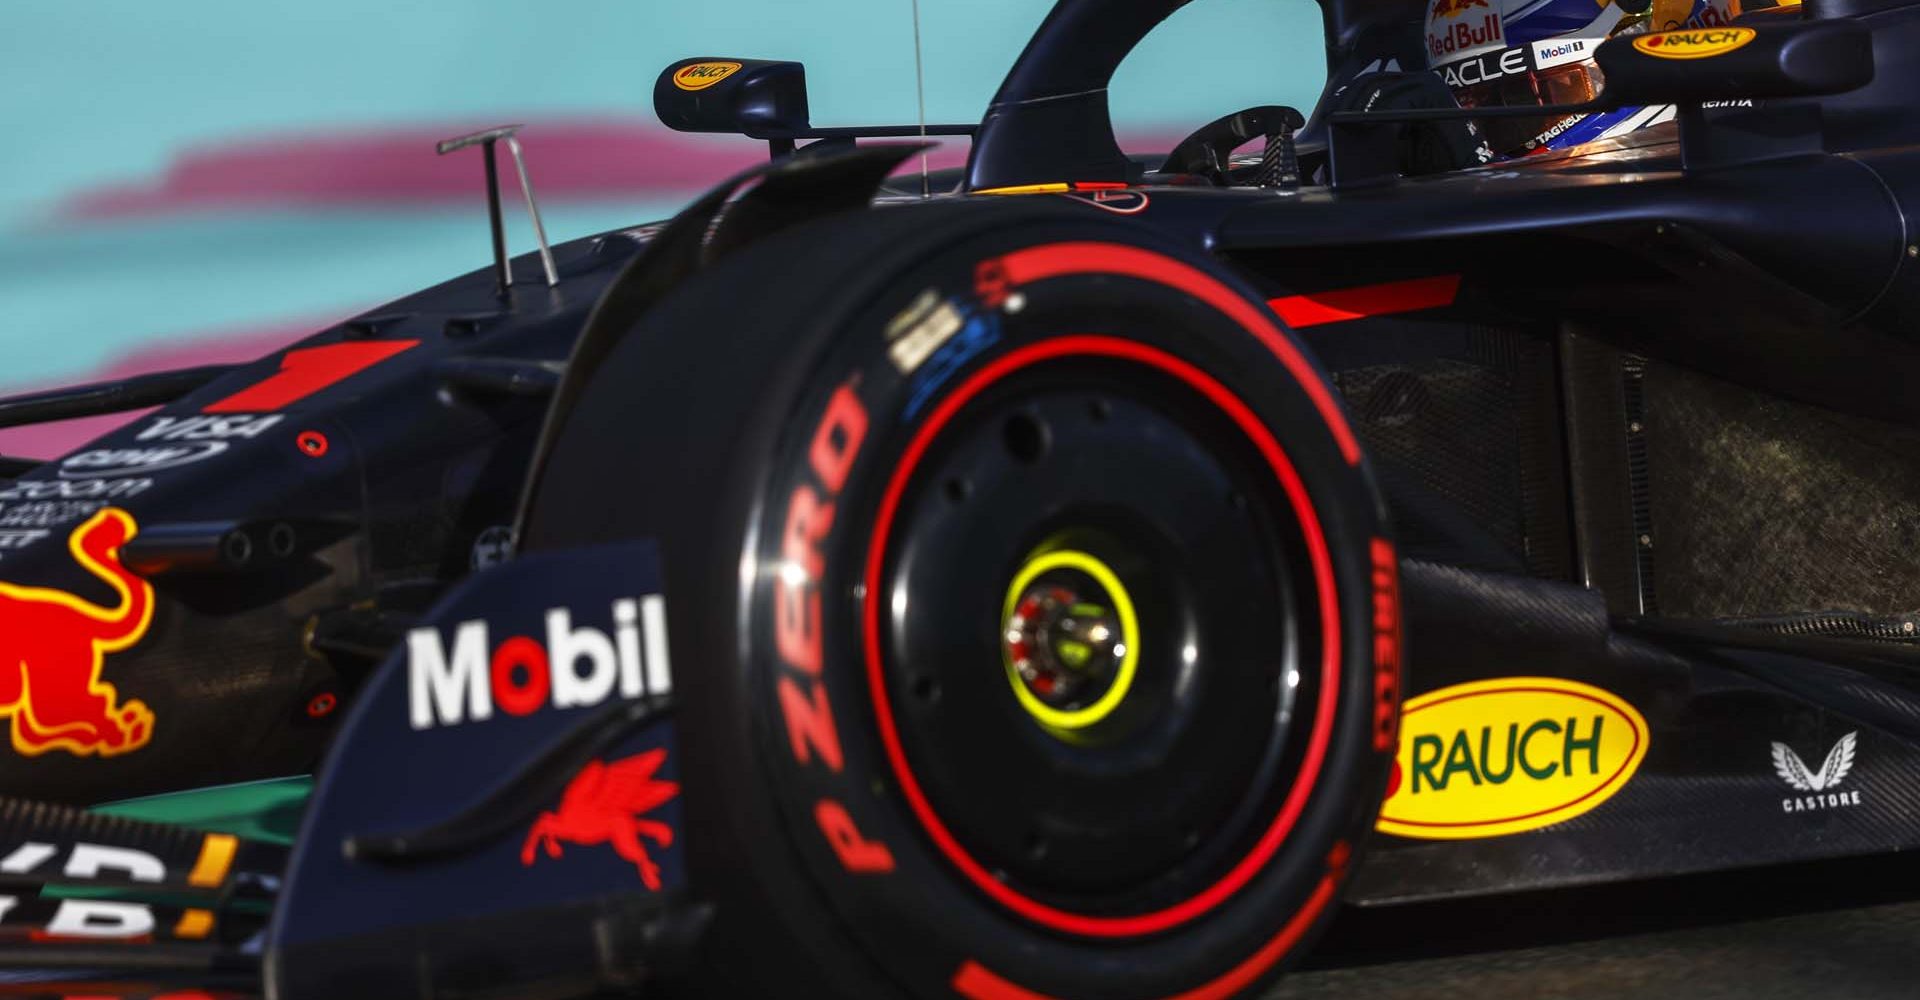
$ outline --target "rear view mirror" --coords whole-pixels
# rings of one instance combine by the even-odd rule
[[[1595,58],[1606,81],[1602,101],[1612,107],[1833,95],[1857,89],[1873,81],[1874,59],[1869,28],[1851,20],[1831,20],[1755,27],[1729,26],[1684,30],[1614,38],[1599,46]]]
[[[656,82],[654,98],[656,112],[663,124],[678,131],[738,134],[764,139],[789,137],[809,132],[810,120],[804,66],[798,62],[760,60],[699,58],[678,61],[666,67]]]

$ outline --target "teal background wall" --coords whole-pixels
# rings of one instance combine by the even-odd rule
[[[0,392],[168,364],[248,355],[488,260],[476,165],[434,161],[431,140],[489,124],[521,121],[533,175],[555,240],[667,215],[702,186],[762,154],[745,139],[667,134],[650,115],[651,82],[669,60],[699,54],[797,59],[806,62],[816,124],[906,123],[916,118],[909,0],[552,0],[516,4],[450,0],[277,2],[230,0],[11,0],[0,9],[0,111],[12,148],[0,161]],[[1111,93],[1121,132],[1164,146],[1206,119],[1257,103],[1311,104],[1324,78],[1317,7],[1309,0],[1200,0],[1171,19],[1127,62]],[[973,121],[1049,5],[1043,0],[921,0],[928,117],[937,121]],[[0,433],[0,451],[61,447],[73,438]],[[522,221],[514,246],[531,246]]]

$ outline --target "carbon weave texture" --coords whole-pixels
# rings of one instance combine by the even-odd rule
[[[1553,394],[1551,345],[1508,331],[1475,327],[1462,353],[1335,371],[1332,378],[1356,418],[1356,429],[1375,464],[1389,500],[1404,553],[1479,569],[1565,579],[1570,559],[1556,398]]]
[[[1897,616],[1920,606],[1920,432],[1775,398],[1668,365],[1651,364],[1645,375],[1646,435],[1655,581],[1662,614],[1690,618],[1738,618],[1837,611]]]

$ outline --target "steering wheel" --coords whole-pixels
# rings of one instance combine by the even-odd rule
[[[1269,105],[1251,108],[1220,118],[1194,132],[1177,146],[1161,167],[1161,173],[1199,175],[1219,187],[1232,186],[1231,151],[1258,137],[1267,137],[1266,152],[1253,184],[1261,187],[1290,187],[1298,183],[1300,171],[1293,136],[1306,123],[1301,113],[1290,107]],[[1416,123],[1399,127],[1398,154],[1402,176],[1415,177],[1484,165],[1497,158],[1474,121],[1464,119]],[[1458,108],[1453,95],[1439,76],[1429,72],[1378,72],[1361,75],[1334,93],[1330,107],[1338,111]]]
[[[1305,125],[1305,118],[1298,110],[1285,106],[1270,105],[1250,108],[1220,118],[1198,129],[1177,145],[1161,167],[1161,172],[1188,174],[1203,177],[1220,187],[1232,186],[1230,155],[1237,148],[1254,139],[1265,137],[1267,144],[1257,182],[1261,186],[1289,186],[1298,182],[1299,171],[1293,145],[1293,134]]]

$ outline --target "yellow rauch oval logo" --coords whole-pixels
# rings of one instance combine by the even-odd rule
[[[1558,678],[1515,677],[1456,685],[1419,696],[1405,703],[1393,779],[1377,827],[1381,832],[1421,839],[1473,839],[1522,832],[1564,821],[1598,807],[1629,782],[1647,752],[1650,736],[1644,719],[1630,704],[1602,689]]]
[[[742,64],[737,62],[702,62],[686,65],[673,74],[673,82],[680,89],[687,91],[699,91],[717,84],[741,69]]]
[[[1664,32],[1640,36],[1632,42],[1638,51],[1652,56],[1669,59],[1698,59],[1718,56],[1738,49],[1753,41],[1757,34],[1754,29],[1742,27],[1724,27]]]

